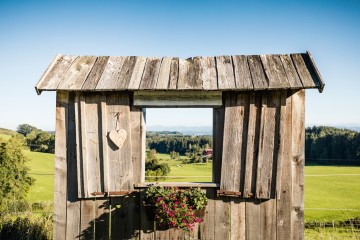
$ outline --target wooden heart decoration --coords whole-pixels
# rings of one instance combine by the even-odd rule
[[[114,130],[109,132],[108,135],[108,136],[113,143],[119,148],[121,148],[124,143],[127,136],[127,134],[126,130],[122,129],[118,130],[120,131],[116,131]]]

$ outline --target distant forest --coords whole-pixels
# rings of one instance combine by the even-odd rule
[[[360,165],[360,133],[355,131],[330,127],[321,126],[317,127],[306,127],[305,152],[306,164],[343,165]],[[169,153],[173,151],[180,153],[180,155],[185,155],[187,151],[188,151],[195,147],[203,149],[206,148],[212,148],[213,143],[212,136],[197,136],[183,135],[178,132],[147,132],[147,145],[148,149],[154,149],[160,153]]]

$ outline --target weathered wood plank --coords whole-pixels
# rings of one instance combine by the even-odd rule
[[[51,90],[56,90],[63,77],[77,57],[75,56],[70,56],[68,55],[62,56],[58,54],[43,75],[35,87],[39,95],[42,89]]]
[[[109,57],[107,56],[100,56],[102,57],[98,57],[94,65],[82,87],[82,90],[94,90],[99,80],[103,73],[108,61]]]
[[[128,58],[127,56],[122,67],[119,75],[114,84],[114,88],[118,90],[125,90],[127,89],[131,79],[132,75],[136,62],[136,57],[132,56],[129,56]]]
[[[281,163],[281,170],[282,172],[280,178],[281,183],[280,185],[281,189],[276,192],[281,192],[281,196],[277,196],[277,239],[291,239],[292,235],[291,215],[292,199],[292,181],[289,180],[292,179],[291,163],[292,143],[293,142],[288,139],[292,139],[292,101],[291,96],[287,96],[286,103],[286,112],[284,124],[284,146],[283,151],[278,152],[282,154]]]
[[[95,217],[92,222],[96,225],[94,227],[95,234],[93,235],[95,235],[94,239],[110,239],[109,236],[110,235],[109,230],[110,226],[109,215],[109,208],[110,202],[109,198],[96,198],[95,201],[95,210],[94,208],[95,213]]]
[[[251,74],[254,89],[259,90],[267,89],[268,87],[268,81],[266,78],[262,65],[261,61],[260,56],[256,55],[250,55],[252,56],[247,56],[249,66]]]
[[[129,95],[126,93],[121,94],[119,93],[107,93],[107,107],[106,111],[107,117],[107,134],[111,131],[118,131],[119,129],[123,129],[127,132],[127,136],[124,143],[120,149],[111,141],[107,141],[108,143],[107,150],[109,162],[109,187],[110,191],[133,190],[133,169],[131,149],[131,137],[130,118]]]
[[[325,86],[325,84],[319,70],[318,69],[312,56],[310,52],[308,51],[307,50],[307,54],[308,56],[309,62],[311,65],[313,69],[315,74],[316,74],[316,77],[318,81],[319,89],[319,91],[321,94]]]
[[[90,56],[81,56],[83,57],[78,57],[72,64],[68,71],[64,74],[62,79],[57,89],[60,90],[62,89],[67,90],[80,90],[82,87],[91,70],[94,65],[97,58],[98,57]]]
[[[286,75],[290,85],[290,88],[293,88],[298,89],[303,87],[302,83],[299,77],[295,67],[291,58],[289,54],[284,54],[286,55],[280,55],[280,58],[284,67]]]
[[[117,81],[118,77],[119,76],[126,57],[116,57],[110,56],[108,60],[104,70],[100,78],[96,87],[96,90],[104,90],[106,89],[111,90],[115,90],[114,86],[114,82]]]
[[[310,73],[309,70],[306,65],[302,56],[302,54],[291,54],[291,57],[296,68],[298,74],[302,82],[304,88],[312,88],[316,87],[316,86]]]
[[[268,89],[287,89],[291,86],[290,85],[287,79],[287,76],[280,57],[279,55],[261,55],[260,57],[262,61],[267,78],[269,80],[269,84]]]
[[[79,93],[79,98],[78,109],[79,113],[76,115],[80,118],[78,120],[79,130],[78,139],[80,144],[78,144],[78,148],[80,148],[78,157],[79,161],[78,167],[81,169],[77,172],[79,172],[79,177],[82,179],[78,182],[78,186],[79,192],[79,196],[80,198],[89,196],[88,176],[88,172],[87,149],[87,143],[86,138],[87,140],[86,120],[85,122],[86,116],[86,108],[85,97],[83,93]]]
[[[130,114],[131,136],[132,157],[133,167],[133,173],[134,183],[137,184],[142,182],[141,175],[142,164],[141,161],[142,151],[145,149],[142,149],[142,131],[141,127],[142,115],[142,110],[133,106],[132,105]]]
[[[143,107],[218,107],[222,105],[222,92],[219,91],[203,92],[188,91],[184,92],[154,91],[138,91],[134,93],[134,106]]]
[[[229,89],[236,89],[235,81],[234,76],[234,71],[231,56],[220,56],[216,57],[216,64],[218,80],[218,88],[222,90]]]
[[[53,239],[60,239],[64,236],[66,236],[66,216],[67,208],[66,210],[67,202],[67,143],[68,139],[67,137],[68,115],[69,96],[68,92],[59,91],[57,92],[56,107],[56,128],[55,151],[55,158],[54,193],[54,198],[53,233]]]
[[[157,81],[159,74],[162,58],[147,58],[147,59],[144,71],[140,85],[139,89],[145,90],[147,89],[151,90],[156,88]]]
[[[221,172],[223,149],[224,124],[225,109],[225,105],[220,108],[214,108],[213,111],[213,163],[212,174],[213,178],[213,182],[218,183],[221,181]]]
[[[202,88],[205,90],[216,90],[218,89],[217,82],[217,78],[216,67],[215,58],[213,57],[201,57],[200,59],[201,67],[202,71],[201,78],[203,82],[202,84]]]
[[[245,171],[243,197],[250,198],[255,196],[256,188],[256,181],[257,163],[259,143],[260,128],[260,124],[261,116],[260,117],[261,109],[261,93],[250,93],[249,100],[248,130],[247,143],[246,148]]]
[[[140,176],[141,182],[145,182],[145,167],[146,149],[146,108],[142,108],[141,119],[141,123],[140,127],[141,135],[140,139],[141,143],[141,163]]]
[[[243,136],[247,136],[246,120],[245,114],[247,106],[248,100],[246,94],[227,94],[225,97],[225,108],[224,131],[224,140],[223,147],[221,181],[220,186],[220,190],[237,192],[241,192],[241,182],[242,160],[245,151],[243,141],[244,141]]]
[[[245,207],[246,204],[244,200],[237,198],[233,198],[229,204],[230,204],[230,225],[231,223],[230,230],[230,239],[233,240],[245,240],[246,238],[246,231],[245,218],[246,214]]]
[[[259,199],[255,199],[249,200],[248,198],[245,203],[245,209],[246,215],[245,215],[246,235],[246,239],[257,240],[263,239],[262,238],[261,232],[259,228],[259,227],[261,223],[261,210],[260,212],[261,200]]]
[[[80,202],[78,198],[78,193],[77,184],[71,184],[77,182],[77,168],[76,151],[77,153],[76,144],[76,134],[75,111],[75,107],[74,103],[75,99],[75,93],[71,92],[69,95],[68,116],[67,143],[67,183],[62,183],[67,185],[67,201],[66,224],[66,239],[78,239],[80,232]]]
[[[214,227],[214,239],[229,239],[230,237],[230,210],[229,197],[215,197],[215,201],[214,205],[215,209],[214,211],[215,219],[213,227]]]
[[[241,90],[251,90],[253,89],[253,85],[251,77],[250,69],[248,64],[247,57],[242,55],[235,55],[237,56],[232,56],[232,58],[234,66],[235,79],[236,89]]]
[[[154,223],[153,221],[149,221],[146,214],[146,209],[144,205],[142,204],[144,201],[145,193],[146,189],[145,191],[144,189],[140,191],[140,234],[140,239],[147,239],[151,240],[155,239],[154,228]]]
[[[141,80],[144,70],[146,62],[146,58],[144,57],[137,57],[136,61],[128,87],[129,90],[135,90],[139,88]]]
[[[279,91],[270,91],[263,94],[263,109],[261,117],[261,133],[260,137],[258,161],[258,166],[256,188],[256,198],[270,198],[272,191],[272,184],[275,180],[273,174],[274,161],[276,161],[277,153],[274,158],[274,149],[277,148],[278,140],[278,128],[276,128],[277,124],[279,120],[277,112],[279,107]]]
[[[305,116],[304,118],[305,110],[305,90],[299,90],[292,95],[292,153],[292,165],[291,169],[292,173],[292,208],[291,212],[292,226],[292,239],[304,239],[304,173],[305,151]]]
[[[177,89],[177,85],[179,76],[179,58],[172,58],[170,69],[170,74],[169,85],[168,89]]]
[[[103,175],[103,191],[107,193],[111,191],[110,187],[109,178],[109,171],[112,171],[111,170],[109,166],[110,159],[108,157],[108,150],[107,146],[109,145],[109,140],[107,137],[108,130],[107,123],[107,105],[106,107],[107,100],[106,93],[102,92],[101,95],[100,103],[101,121],[101,132],[99,132],[99,140],[101,143],[100,153],[102,162]]]
[[[94,224],[94,219],[96,218],[95,207],[95,201],[92,199],[82,199],[81,202],[81,213],[80,234],[80,239],[95,239]],[[63,238],[58,238],[61,239]]]
[[[169,82],[170,76],[170,72],[171,68],[172,58],[166,57],[164,57],[161,63],[161,65],[157,82],[156,87],[156,89],[168,89]]]
[[[215,238],[215,210],[215,203],[216,189],[214,188],[206,188],[206,195],[208,199],[208,203],[206,207],[206,210],[205,215],[203,221],[200,226],[200,230],[199,239],[214,240]]]
[[[276,238],[276,199],[269,199],[271,200],[266,200],[262,202],[261,201],[260,210],[260,226],[259,226],[261,234],[261,239],[271,240],[275,240]]]
[[[196,57],[194,58],[190,58],[185,60],[180,58],[179,63],[179,77],[177,85],[177,89],[183,90],[188,89],[198,90],[202,89],[202,70],[201,65],[200,58]]]

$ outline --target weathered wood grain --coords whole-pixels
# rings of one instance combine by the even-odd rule
[[[234,75],[233,63],[232,62],[231,56],[218,56],[220,57],[216,57],[216,64],[218,80],[218,88],[222,90],[229,89],[236,89]]]
[[[278,91],[271,91],[263,93],[262,100],[263,98],[262,105],[261,126],[259,144],[258,166],[256,188],[256,198],[263,198],[267,199],[270,198],[272,182],[274,181],[275,176],[273,176],[273,165],[276,160],[277,154],[274,158],[274,150],[277,146],[278,133],[277,132],[276,124],[279,119],[276,113],[279,106],[279,96]]]
[[[68,70],[63,76],[61,81],[57,89],[60,90],[80,90],[82,87],[92,68],[97,58],[98,57],[90,56],[85,56],[81,57],[78,57],[72,64]]]
[[[264,67],[264,70],[269,81],[269,84],[268,89],[287,89],[291,86],[290,85],[288,81],[287,76],[280,57],[279,55],[261,55],[260,57]]]
[[[141,119],[140,118],[141,123],[140,128],[141,134],[140,138],[141,150],[141,163],[140,176],[141,182],[145,182],[145,166],[146,150],[145,152],[146,146],[146,108],[142,108]]]
[[[218,91],[204,92],[199,92],[191,91],[181,92],[159,91],[138,91],[134,93],[134,106],[141,107],[210,107],[218,107],[222,105],[222,92]]]
[[[94,90],[99,80],[102,75],[107,64],[107,62],[109,58],[108,56],[102,56],[97,58],[95,63],[93,67],[85,81],[82,87],[82,90]]]
[[[66,199],[67,193],[67,137],[68,115],[69,96],[68,92],[59,91],[57,92],[56,107],[56,128],[55,151],[55,157],[54,198],[53,233],[53,239],[60,239],[64,236],[66,236],[66,227],[67,197]]]
[[[298,74],[302,82],[304,88],[312,88],[316,87],[316,84],[315,84],[311,75],[308,68],[307,67],[302,56],[302,54],[291,54],[291,57],[296,68]]]
[[[291,95],[292,101],[292,164],[291,168],[292,174],[292,207],[291,212],[292,230],[292,239],[304,239],[304,174],[305,152],[305,116],[304,118],[305,110],[305,90],[300,90]]]
[[[140,85],[139,89],[145,90],[147,89],[148,90],[155,89],[156,87],[157,81],[159,74],[162,58],[147,58],[146,64],[145,67]]]
[[[101,128],[101,132],[99,134],[99,139],[102,145],[101,146],[101,151],[100,153],[102,162],[103,170],[103,190],[105,193],[109,193],[111,191],[110,187],[109,178],[109,171],[111,171],[110,167],[109,166],[110,159],[108,157],[108,150],[109,140],[107,137],[108,132],[107,121],[107,106],[106,108],[107,100],[106,93],[102,92],[101,95],[100,103],[101,119],[101,127],[99,130],[99,132]]]
[[[221,177],[220,190],[237,192],[241,192],[240,186],[242,166],[242,158],[244,150],[243,147],[243,134],[247,136],[247,130],[248,129],[244,128],[246,119],[245,118],[246,98],[245,94],[227,94],[225,97],[225,108],[224,131],[224,137],[222,161],[221,172]]]
[[[94,229],[96,232],[96,223],[95,226],[94,228],[94,223],[97,216],[95,210],[96,206],[95,205],[95,200],[91,199],[82,199],[81,202],[81,212],[80,233],[80,239],[95,239],[95,234]],[[63,238],[58,238],[61,239]]]
[[[247,199],[245,203],[245,210],[246,214],[245,218],[246,232],[246,239],[257,240],[261,240],[263,236],[262,237],[261,232],[259,228],[261,223],[261,209],[260,211],[261,204],[261,199]]]
[[[185,60],[181,59],[179,61],[179,77],[177,85],[177,89],[182,90],[191,89],[195,90],[199,90],[202,89],[202,78],[201,80],[202,72],[200,58],[196,57],[194,58],[190,58]]]
[[[246,204],[244,200],[237,198],[233,198],[230,202],[230,225],[231,223],[230,230],[230,238],[228,239],[235,240],[245,240],[246,238],[246,228],[245,219],[246,213],[245,208],[246,210],[245,204]]]
[[[179,58],[172,58],[170,69],[170,72],[169,85],[168,89],[177,89],[177,85],[179,76]]]
[[[215,218],[214,227],[214,239],[229,239],[230,237],[230,206],[229,202],[230,202],[228,197],[215,197],[215,201],[214,206],[215,210],[214,211]]]
[[[271,200],[266,200],[261,202],[260,209],[260,227],[259,225],[261,235],[261,239],[272,240],[276,240],[276,199],[269,199]]]
[[[43,75],[35,87],[38,94],[40,94],[40,93],[42,89],[51,90],[56,90],[63,77],[66,73],[74,61],[77,57],[78,56],[70,56],[68,55],[62,56],[58,54]]]
[[[115,90],[114,85],[114,84],[116,80],[120,74],[123,64],[126,58],[127,57],[116,57],[110,56],[108,60],[102,75],[101,76],[95,89],[98,90]]]
[[[287,78],[290,85],[290,88],[299,89],[303,87],[302,83],[299,77],[297,72],[290,55],[288,54],[283,54],[285,55],[280,55],[280,58],[284,67]]]
[[[84,109],[84,101],[82,97],[79,96],[83,95],[79,92],[76,92],[74,101],[75,115],[76,138],[76,150],[77,172],[77,181],[78,197],[81,198],[85,197],[85,188],[86,184],[84,182],[85,177],[84,176],[85,173],[84,168],[85,168],[83,158],[83,144],[86,140],[81,138],[83,129],[82,129],[81,120],[81,108]],[[82,98],[82,101],[79,99]]]
[[[307,50],[307,54],[309,61],[309,62],[311,65],[314,71],[314,73],[316,76],[315,78],[318,83],[319,87],[319,91],[321,94],[325,86],[325,84],[319,70],[318,69],[313,58],[311,53],[308,51]]]
[[[140,192],[140,227],[141,225],[140,232],[140,239],[147,239],[151,240],[155,239],[154,226],[154,222],[147,219],[146,210],[145,206],[142,203],[144,202],[145,192],[147,190],[142,189]]]
[[[144,70],[146,62],[146,58],[144,57],[137,57],[133,72],[132,73],[128,87],[129,90],[135,90],[139,88],[141,80]]]
[[[167,89],[169,84],[170,74],[172,59],[173,58],[165,57],[162,60],[161,64],[158,78],[156,86],[156,89]]]
[[[289,140],[292,139],[292,101],[291,95],[286,97],[286,111],[284,128],[284,150],[278,152],[282,154],[281,164],[282,168],[281,169],[282,172],[280,177],[281,185],[281,195],[277,200],[277,239],[291,239],[292,235],[291,213],[292,203],[292,181],[289,180],[292,179],[291,163],[292,145],[292,141]]]
[[[247,56],[249,66],[253,83],[254,89],[259,90],[263,90],[268,88],[268,81],[266,78],[261,61],[261,60],[260,56],[254,55],[250,55],[252,56]]]
[[[132,75],[136,62],[136,57],[132,56],[128,57],[126,57],[118,77],[116,80],[116,82],[114,84],[114,89],[121,90],[125,90],[127,89],[131,79]]]
[[[132,156],[133,168],[133,173],[134,183],[137,184],[142,182],[141,174],[142,164],[142,151],[146,151],[142,148],[142,131],[141,126],[142,116],[142,112],[141,108],[137,108],[133,106],[131,108],[130,115],[131,137]]]
[[[242,55],[235,55],[237,56],[232,56],[232,61],[233,59],[235,77],[236,89],[241,90],[251,90],[253,89],[253,85],[251,77],[250,69],[248,64],[247,57]]]
[[[95,216],[93,221],[92,222],[94,225],[94,239],[109,239],[109,227],[110,223],[109,218],[109,211],[110,199],[108,198],[95,198],[94,210],[94,214]]]
[[[216,90],[218,89],[217,82],[217,76],[216,69],[215,58],[213,57],[202,57],[201,56],[200,61],[202,72],[201,78],[203,83],[202,84],[202,88],[205,90]]]
[[[215,239],[215,227],[214,229],[215,223],[215,198],[216,192],[215,188],[206,188],[206,195],[208,199],[208,203],[206,207],[205,214],[203,221],[200,226],[200,232],[199,239],[204,239],[211,240]]]
[[[245,173],[243,193],[243,197],[248,198],[255,197],[256,187],[256,182],[257,162],[259,142],[260,129],[260,125],[261,115],[260,117],[261,109],[261,93],[250,93],[249,100],[248,128],[246,149],[245,170],[244,168]]]
[[[218,183],[221,181],[221,172],[223,149],[224,124],[225,108],[225,106],[221,106],[223,107],[213,109],[213,147],[213,166],[212,170],[213,182]]]

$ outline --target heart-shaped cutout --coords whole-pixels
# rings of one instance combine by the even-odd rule
[[[118,130],[120,131],[116,131],[114,130],[109,132],[108,135],[108,136],[113,143],[119,148],[121,148],[124,143],[127,136],[127,134],[126,130],[122,129]]]

